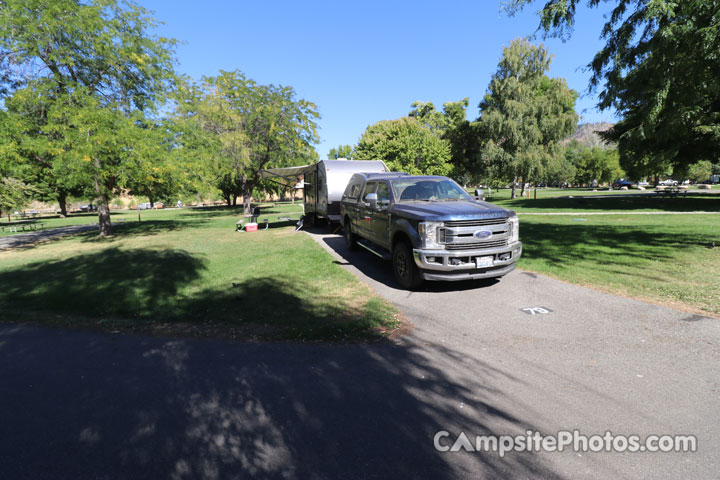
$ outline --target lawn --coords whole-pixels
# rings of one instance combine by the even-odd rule
[[[524,247],[523,257],[519,263],[520,268],[537,272],[578,284],[591,286],[608,291],[716,316],[720,315],[720,221],[720,215],[602,215],[584,216],[580,213],[576,216],[552,216],[523,215],[521,219],[521,237]]]
[[[509,193],[501,191],[487,200],[500,206],[511,209],[517,212],[533,212],[537,213],[552,212],[605,211],[620,212],[624,211],[653,212],[669,211],[674,212],[700,211],[705,212],[720,212],[720,195],[698,191],[689,192],[687,196],[671,198],[656,197],[654,193],[642,194],[630,192],[596,192],[557,190],[541,193],[538,189],[538,198],[523,198],[509,199]]]
[[[251,233],[234,232],[235,222],[242,216],[239,209],[218,208],[144,211],[142,222],[137,222],[136,213],[122,215],[128,220],[115,224],[115,237],[101,240],[94,231],[68,237],[30,248],[0,253],[0,318],[7,320],[30,320],[44,324],[73,325],[114,330],[172,333],[241,338],[346,341],[380,339],[399,326],[397,311],[337,264],[330,255],[306,235],[294,232],[293,224],[278,222],[276,217],[290,213],[299,218],[301,205],[264,208],[262,218],[271,218],[273,229]],[[76,216],[63,221],[74,222]]]

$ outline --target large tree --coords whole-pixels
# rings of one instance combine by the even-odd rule
[[[720,0],[586,0],[588,7],[610,4],[614,6],[601,32],[606,44],[587,65],[591,72],[590,91],[599,89],[599,107],[603,109],[614,108],[624,118],[604,136],[618,143],[622,163],[625,170],[647,175],[704,160],[715,161],[720,150],[720,42]],[[581,0],[549,0],[540,12],[540,27],[546,34],[569,38],[574,25],[576,9]],[[512,0],[507,7],[512,14],[532,0]]]
[[[443,139],[447,141],[450,147],[450,156],[449,163],[453,166],[450,174],[457,180],[465,184],[477,179],[481,176],[482,172],[478,170],[479,137],[477,128],[467,120],[467,108],[470,102],[467,97],[459,101],[449,102],[444,103],[442,112],[437,110],[432,102],[415,102],[411,105],[412,109],[408,116],[418,119],[427,128],[437,133]]]
[[[178,100],[178,121],[185,126],[185,131],[179,140],[187,154],[197,153],[207,161],[199,173],[211,184],[218,189],[229,204],[241,195],[245,213],[250,213],[250,205],[253,192],[261,181],[259,173],[262,168],[304,164],[316,158],[316,153],[312,145],[318,141],[315,121],[319,116],[316,105],[303,99],[297,99],[295,91],[290,87],[258,84],[238,71],[228,72],[222,71],[218,77],[205,77],[201,85],[183,88]]]
[[[120,4],[115,0],[6,0],[0,4],[0,63],[9,70],[1,77],[3,92],[11,93],[24,86],[39,95],[49,111],[48,123],[35,130],[27,130],[26,135],[50,140],[52,148],[47,150],[44,142],[38,142],[41,160],[51,162],[53,170],[59,170],[75,180],[86,180],[97,198],[100,235],[112,234],[108,203],[111,196],[120,193],[128,184],[128,169],[123,168],[122,163],[133,158],[132,153],[120,148],[137,135],[129,129],[134,126],[141,130],[145,128],[144,113],[153,111],[163,93],[170,90],[173,78],[172,40],[155,37],[147,32],[156,25],[146,10],[128,1]],[[97,143],[88,142],[92,136]],[[86,135],[83,143],[81,133]]]
[[[446,175],[451,171],[450,158],[450,146],[448,141],[441,138],[441,132],[433,130],[414,117],[404,117],[394,120],[381,121],[369,126],[359,140],[356,150],[357,157],[368,160],[384,160],[391,171],[400,171],[415,175]]]
[[[558,142],[572,133],[575,129],[578,117],[574,110],[574,104],[578,94],[569,88],[564,79],[549,78],[546,74],[550,66],[551,58],[547,48],[542,45],[534,45],[523,39],[518,39],[503,49],[503,55],[480,106],[481,115],[479,121],[481,134],[486,142],[482,153],[492,170],[513,183],[512,197],[515,198],[515,183],[520,176],[523,180],[523,190],[526,182],[542,178],[546,166],[562,153]]]

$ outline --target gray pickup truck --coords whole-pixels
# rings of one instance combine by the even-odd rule
[[[391,259],[396,280],[405,289],[417,288],[425,280],[443,280],[450,281],[501,277],[513,270],[522,250],[519,234],[518,216],[513,212],[473,198],[451,179],[439,176],[413,176],[395,173],[359,173],[352,176],[342,197],[341,215],[347,247],[352,250],[360,246],[385,259]]]

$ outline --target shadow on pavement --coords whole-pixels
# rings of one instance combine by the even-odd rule
[[[349,251],[346,247],[342,232],[336,235],[330,235],[326,229],[314,228],[307,230],[314,235],[322,235],[322,241],[345,260],[341,265],[351,265],[358,269],[361,273],[373,280],[395,289],[402,289],[394,279],[391,261],[384,260],[361,248],[356,251]],[[501,280],[495,279],[487,279],[483,280],[446,282],[442,281],[425,281],[418,291],[433,292],[464,291],[487,287],[497,284]]]
[[[456,354],[439,345],[352,345],[234,344],[206,341],[169,341],[155,338],[98,334],[0,325],[0,419],[4,429],[0,442],[0,460],[5,478],[252,478],[256,479],[293,478],[333,479],[348,478],[508,478],[531,477],[560,478],[560,474],[546,466],[534,453],[509,453],[502,459],[495,453],[437,452],[432,444],[437,431],[447,430],[453,439],[463,430],[468,436],[520,434],[534,426],[510,413],[516,400],[494,387],[498,382],[521,382],[480,361]]]

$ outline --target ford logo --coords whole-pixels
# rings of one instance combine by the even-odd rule
[[[486,239],[491,237],[493,233],[492,231],[484,230],[479,230],[474,232],[473,236],[476,238],[481,239]]]

